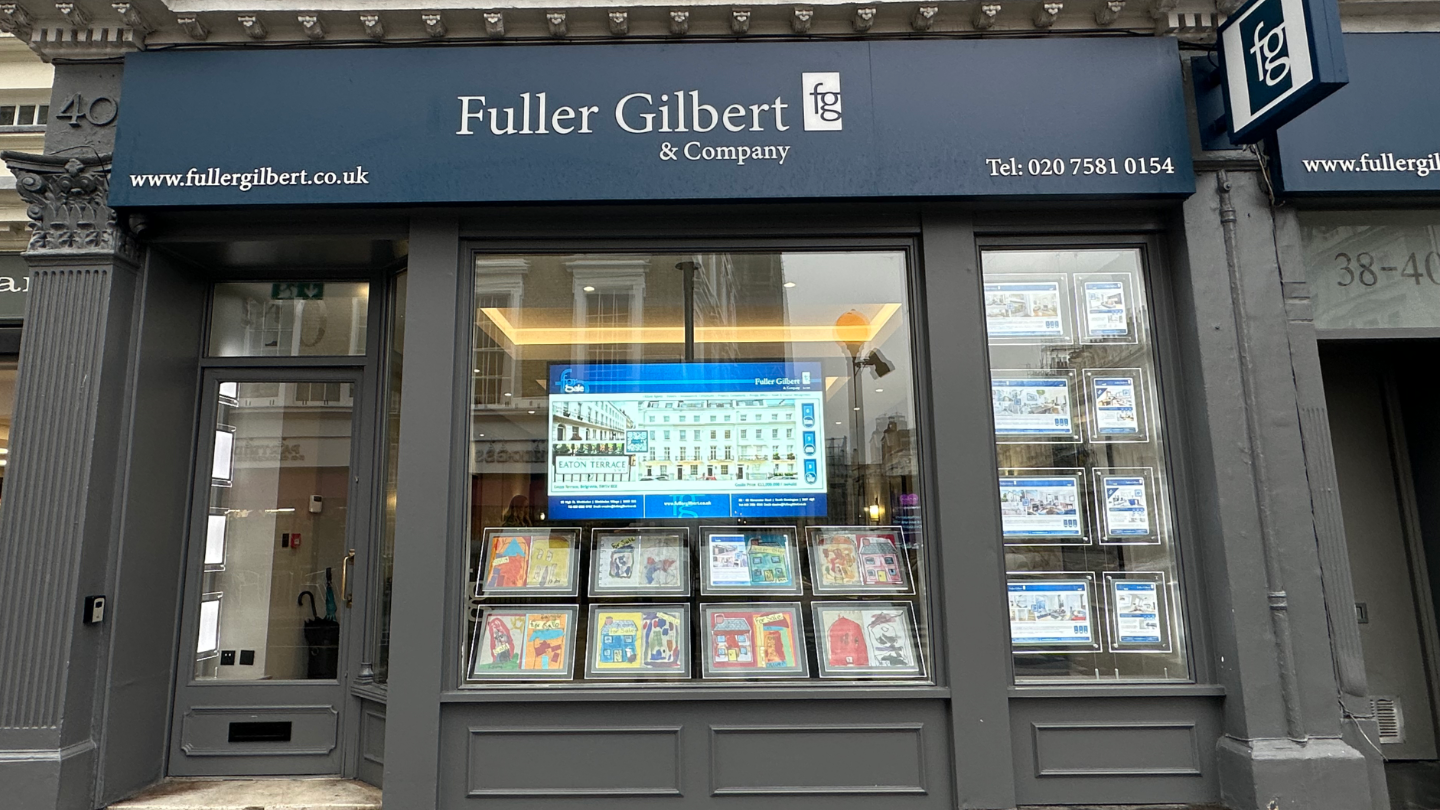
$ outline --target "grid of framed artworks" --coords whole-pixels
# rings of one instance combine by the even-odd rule
[[[985,313],[991,365],[992,404],[997,452],[1002,542],[1005,547],[1008,610],[1017,682],[1170,681],[1190,679],[1164,432],[1157,382],[1157,352],[1151,331],[1142,252],[1139,248],[999,249],[982,252]]]
[[[699,526],[693,541],[690,527],[663,526],[640,528],[485,528],[474,574],[473,623],[465,680],[468,684],[579,681],[596,683],[713,681],[734,684],[818,679],[911,680],[927,678],[926,649],[917,619],[916,581],[920,550],[898,526]]]

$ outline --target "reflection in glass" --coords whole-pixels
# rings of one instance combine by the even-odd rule
[[[210,335],[208,354],[213,357],[359,356],[365,354],[369,299],[369,284],[362,282],[304,281],[300,282],[229,282],[216,284],[213,289]]]
[[[336,398],[311,399],[303,394],[327,383],[223,382],[217,387],[217,425],[211,463],[213,475],[204,530],[203,568],[194,679],[234,681],[328,679],[337,677],[340,629],[344,620],[340,570],[346,551],[353,398],[353,384],[340,382]],[[220,398],[220,389],[234,395]]]
[[[809,526],[903,527],[905,553],[919,584],[913,604],[922,654],[929,658],[922,534],[906,256],[902,251],[483,255],[476,258],[471,427],[470,595],[482,563],[486,528],[579,525],[584,535],[580,567],[590,575],[591,530],[685,529],[691,539],[720,525],[783,526],[798,544]],[[722,385],[705,394],[630,394],[607,403],[565,393],[551,369],[569,368],[602,375],[607,367],[653,376],[668,370],[687,378],[762,367],[767,364],[807,375],[804,396],[742,395]],[[712,504],[608,518],[557,513],[555,482],[583,491],[591,480],[606,486],[620,482],[629,490],[672,494],[671,502]],[[819,478],[817,511],[800,515],[713,506],[734,492],[782,492],[808,475]],[[589,608],[579,612],[576,656],[587,654]],[[806,582],[802,598],[808,650],[819,651],[808,619],[812,589]],[[487,599],[469,597],[467,643]],[[691,587],[691,612],[700,616],[701,587]],[[583,587],[577,605],[598,605]],[[704,364],[709,371],[686,372],[689,363]],[[703,669],[696,667],[689,680],[700,683]]]
[[[386,394],[386,470],[381,543],[379,557],[379,597],[376,650],[374,661],[374,678],[377,683],[386,683],[388,679],[390,617],[392,609],[392,587],[395,539],[395,524],[397,497],[400,423],[404,349],[407,273],[401,272],[395,278],[394,308],[391,314],[390,344],[388,354],[388,382]]]

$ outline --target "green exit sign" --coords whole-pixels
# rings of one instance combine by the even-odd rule
[[[322,300],[324,296],[324,284],[319,282],[292,282],[288,283],[272,283],[272,300]]]

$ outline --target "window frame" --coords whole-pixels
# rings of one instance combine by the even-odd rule
[[[1177,375],[1182,367],[1173,284],[1166,241],[1162,227],[1121,229],[1080,227],[1073,232],[1041,229],[1003,222],[976,230],[974,260],[978,269],[984,251],[1055,249],[1138,249],[1142,273],[1149,290],[1148,319],[1156,356],[1155,382],[1163,436],[1170,487],[1177,580],[1184,617],[1184,646],[1190,667],[1190,678],[1184,682],[1165,683],[1137,681],[1017,684],[1012,660],[1007,661],[1011,696],[1081,695],[1086,693],[1117,696],[1135,693],[1171,694],[1178,690],[1208,689],[1216,681],[1209,651],[1208,629],[1201,584],[1195,580],[1202,569],[1199,548],[1200,536],[1188,492],[1193,491],[1189,478],[1188,421],[1192,415],[1181,398]],[[984,362],[989,371],[988,351]]]

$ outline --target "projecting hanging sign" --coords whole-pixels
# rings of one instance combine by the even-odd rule
[[[1258,141],[1341,87],[1348,81],[1336,0],[1250,0],[1220,26],[1217,36],[1222,70],[1221,78],[1228,117],[1229,140],[1236,145]]]
[[[139,53],[127,56],[109,203],[117,207],[261,204],[353,204],[690,199],[1182,195],[1194,188],[1176,41],[1161,39],[636,44]]]

